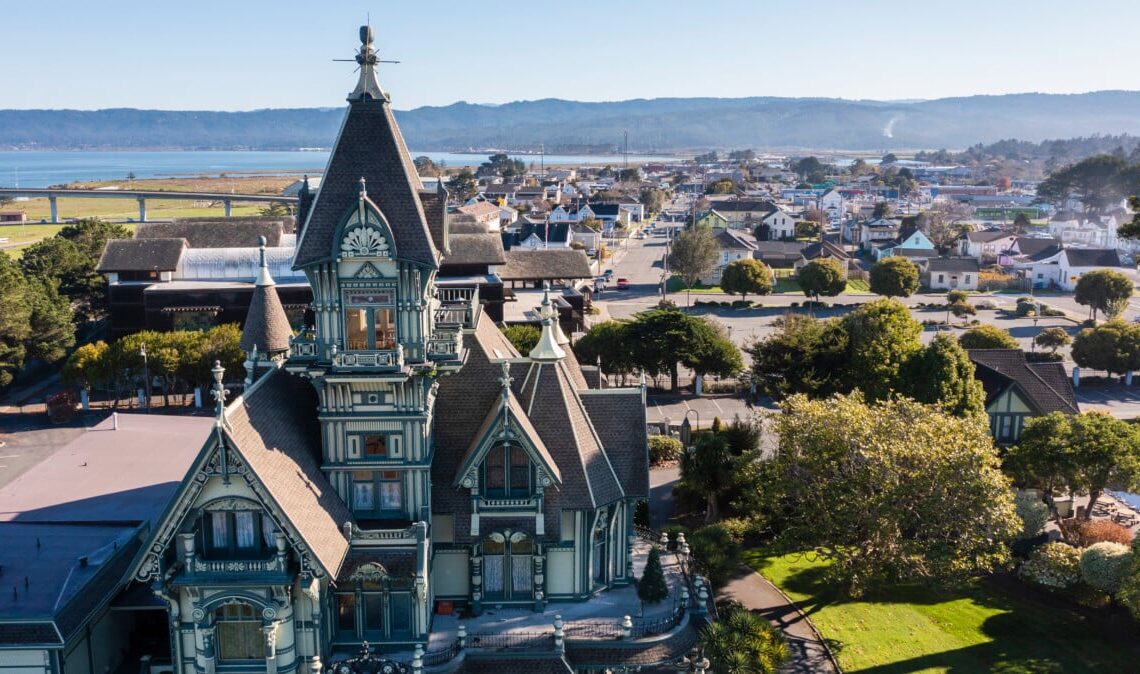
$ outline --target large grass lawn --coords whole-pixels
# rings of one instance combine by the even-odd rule
[[[823,582],[824,563],[813,557],[798,554],[773,556],[752,550],[745,560],[799,604],[826,639],[838,644],[837,656],[845,672],[896,674],[916,672],[976,673],[1139,672],[1140,660],[1135,653],[1100,637],[1076,615],[1026,603],[980,580],[954,592],[938,592],[924,588],[905,588],[857,600],[845,599],[835,587]]]

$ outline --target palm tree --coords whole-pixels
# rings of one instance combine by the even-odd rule
[[[709,659],[712,671],[718,674],[773,674],[779,667],[788,657],[788,649],[782,634],[776,631],[766,619],[745,609],[735,608],[719,621],[711,623],[701,631],[700,640],[705,656]]]

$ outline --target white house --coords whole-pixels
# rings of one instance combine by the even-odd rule
[[[926,264],[926,285],[932,290],[948,290],[952,289],[971,290],[977,290],[978,286],[980,271],[978,260],[966,257],[952,258],[943,258],[939,257],[929,259]]]
[[[1009,249],[1017,238],[1017,233],[995,230],[987,230],[966,233],[958,238],[958,255],[972,257],[980,261],[985,260],[995,260],[1000,253]]]
[[[795,239],[795,218],[777,205],[774,210],[761,219],[761,225],[768,227],[769,238],[773,240],[788,239]]]
[[[898,235],[900,226],[898,221],[881,218],[864,222],[859,229],[859,244],[862,249],[871,250],[875,244],[892,240]]]
[[[713,285],[719,283],[725,267],[736,260],[752,258],[754,252],[757,248],[757,242],[752,235],[741,231],[729,229],[717,230],[715,237],[719,251],[720,257],[715,268],[701,280],[704,284]]]
[[[1056,283],[1062,290],[1073,291],[1079,279],[1083,274],[1100,269],[1109,268],[1124,272],[1131,278],[1135,276],[1135,269],[1123,266],[1116,249],[1066,248],[1060,254],[1057,261],[1057,272]]]
[[[844,215],[845,200],[838,190],[833,188],[828,190],[820,196],[818,201],[820,209],[824,211],[830,220],[838,220]]]

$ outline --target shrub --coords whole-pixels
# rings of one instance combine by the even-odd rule
[[[649,439],[648,447],[650,463],[654,465],[669,461],[675,461],[679,459],[683,450],[683,443],[678,439],[667,436],[657,435],[651,435]]]
[[[651,547],[642,577],[636,581],[638,598],[644,603],[657,604],[669,596],[669,590],[664,575],[660,559],[660,549],[656,547]]]
[[[978,309],[991,310],[995,310],[998,308],[995,302],[989,299],[985,299],[975,303],[975,307]]]
[[[1023,524],[1023,529],[1018,538],[1023,539],[1033,538],[1042,532],[1048,520],[1049,514],[1049,508],[1037,495],[1031,492],[1019,491],[1015,497],[1015,509]]]
[[[789,650],[783,634],[777,630],[763,617],[742,608],[734,607],[722,613],[721,619],[707,625],[700,632],[700,643],[706,656],[715,672],[747,672],[757,674],[774,674],[789,657]]]
[[[947,303],[950,305],[960,302],[967,303],[969,299],[969,295],[965,290],[955,289],[949,291],[947,294]]]
[[[1028,297],[1021,297],[1017,299],[1015,313],[1017,317],[1024,317],[1034,315],[1037,310],[1037,303],[1035,299]]]
[[[747,540],[756,539],[763,533],[765,526],[763,519],[756,517],[739,517],[737,518],[727,518],[720,521],[719,525],[723,527],[733,541],[742,544]]]
[[[1085,549],[1080,558],[1080,571],[1083,579],[1088,585],[1113,595],[1120,589],[1122,581],[1126,578],[1132,562],[1132,553],[1129,547],[1118,543],[1106,542],[1099,542]]]
[[[1122,582],[1116,598],[1121,604],[1125,606],[1134,618],[1140,619],[1140,550],[1136,549],[1140,546],[1140,538],[1135,538],[1133,544],[1131,569]]]
[[[1129,529],[1106,519],[1096,519],[1092,520],[1081,520],[1065,522],[1061,532],[1070,543],[1079,547],[1087,547],[1097,543],[1108,542],[1124,545],[1130,545],[1134,537]]]
[[[699,571],[707,577],[715,589],[721,587],[740,566],[740,545],[734,541],[725,527],[720,524],[713,524],[694,532],[688,539],[691,551]]]
[[[1065,589],[1074,585],[1081,580],[1081,550],[1064,543],[1056,542],[1044,545],[1036,549],[1027,561],[1021,565],[1018,574],[1024,579],[1043,586],[1059,589]]]
[[[959,337],[959,344],[965,349],[1019,349],[1019,343],[1005,330],[993,325],[986,324],[968,330]]]

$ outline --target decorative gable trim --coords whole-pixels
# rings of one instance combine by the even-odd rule
[[[354,278],[361,279],[376,279],[381,277],[382,275],[378,268],[371,262],[366,261],[354,275]]]
[[[334,238],[337,248],[332,252],[337,260],[365,258],[382,259],[396,259],[395,239],[391,227],[379,207],[367,197],[362,179],[360,196],[357,205],[345,214]]]
[[[541,489],[561,483],[560,471],[538,449],[534,441],[523,429],[517,419],[513,410],[508,406],[498,418],[477,441],[474,451],[470,452],[457,471],[452,485],[474,490],[478,483],[478,470],[489,450],[499,443],[514,442],[521,446],[538,468],[536,472],[536,486]]]
[[[132,577],[139,582],[153,582],[158,580],[165,571],[162,562],[207,483],[211,478],[218,477],[228,479],[241,478],[253,493],[262,508],[271,517],[291,548],[296,552],[303,575],[317,578],[330,574],[331,570],[323,569],[304,541],[288,519],[282,515],[279,507],[254,473],[245,463],[233,446],[233,442],[224,431],[219,442],[219,435],[211,435],[211,439],[203,449],[182,486],[175,500],[153,530],[151,539],[132,566]],[[234,498],[232,505],[238,506],[238,500],[250,505],[250,500]],[[206,506],[216,506],[219,499],[214,499]]]

